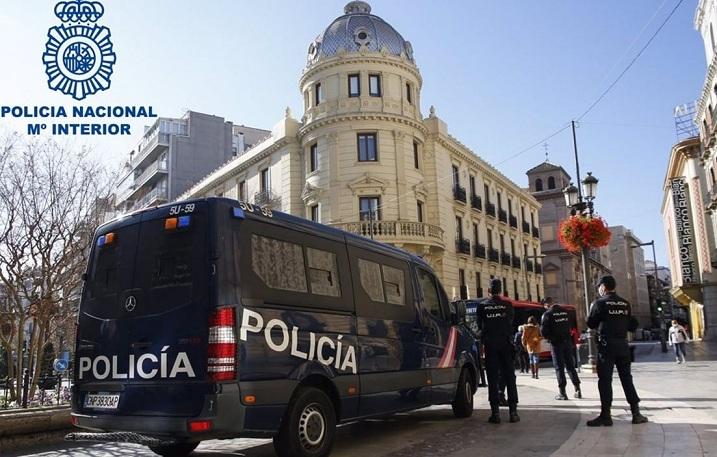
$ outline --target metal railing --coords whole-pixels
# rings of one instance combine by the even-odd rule
[[[262,191],[254,193],[254,204],[261,206],[267,206],[273,209],[280,209],[281,205],[281,197],[270,189],[267,189]]]
[[[517,217],[513,215],[509,215],[509,223],[510,227],[517,229],[518,223]]]
[[[502,265],[509,266],[511,265],[511,255],[504,251],[502,252],[501,253],[501,261]]]
[[[136,157],[133,157],[131,163],[133,167],[138,165],[158,146],[169,146],[170,134],[160,132],[158,127],[150,136],[145,138],[142,143]]]
[[[461,202],[466,203],[467,200],[466,195],[466,189],[457,184],[453,186],[453,191],[454,199]]]
[[[457,253],[466,254],[470,255],[471,251],[470,246],[470,241],[467,239],[457,239],[456,242],[456,249]]]
[[[526,259],[525,264],[526,262],[526,267],[527,271],[532,272],[533,272],[534,268],[533,267],[533,261],[529,259]]]
[[[500,222],[507,223],[507,213],[505,210],[501,209],[499,209],[498,212],[498,219]]]
[[[156,200],[168,200],[168,191],[166,186],[158,186],[153,189],[146,194],[135,202],[132,207],[132,211],[133,210],[141,209],[147,207],[151,203]]]
[[[490,216],[495,217],[496,215],[496,211],[495,204],[488,202],[486,204],[486,214]]]
[[[523,221],[522,224],[522,231],[527,234],[530,234],[531,230],[530,229],[530,224],[527,222]]]
[[[12,392],[14,379],[6,378],[0,380],[0,410],[13,410],[69,404],[71,400],[71,381],[72,377],[71,372],[68,371],[62,374],[48,375],[40,377],[33,396],[29,395],[31,389],[30,382],[31,377],[29,371],[25,368],[22,378],[22,386],[19,398],[12,398]]]
[[[477,257],[486,259],[486,247],[482,244],[479,243],[474,246],[474,256]]]
[[[498,263],[500,262],[500,255],[497,249],[491,248],[488,251],[489,260],[493,262]]]
[[[471,198],[471,207],[476,210],[481,211],[482,209],[482,201],[481,197],[476,195],[472,195]]]
[[[144,169],[141,173],[135,180],[133,185],[135,189],[139,188],[148,181],[150,177],[151,177],[158,172],[168,172],[168,163],[166,159],[162,160],[158,160],[154,162]]]
[[[535,238],[539,238],[539,229],[536,227],[532,227],[532,236]]]
[[[522,263],[520,257],[513,255],[512,258],[512,267],[515,268],[520,269],[522,265]]]

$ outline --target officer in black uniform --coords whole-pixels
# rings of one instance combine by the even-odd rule
[[[575,389],[575,398],[582,398],[579,378],[575,366],[574,355],[574,346],[572,336],[570,332],[575,325],[574,319],[566,309],[557,304],[553,304],[552,298],[548,297],[543,301],[546,312],[542,315],[541,330],[542,336],[550,342],[551,346],[552,359],[558,381],[559,393],[554,399],[559,400],[567,400],[565,370],[567,370]]]
[[[500,423],[499,404],[499,386],[500,378],[506,384],[508,396],[509,416],[511,424],[520,420],[517,411],[518,398],[514,368],[514,350],[512,342],[514,310],[511,303],[502,299],[500,295],[503,283],[498,279],[491,279],[489,287],[490,298],[481,303],[478,307],[476,316],[485,350],[486,367],[491,410],[490,423]]]
[[[626,398],[631,407],[633,424],[639,424],[647,422],[647,418],[640,414],[639,405],[640,400],[634,386],[631,371],[631,362],[629,346],[626,339],[628,331],[634,331],[637,326],[637,320],[632,316],[630,304],[615,293],[616,282],[614,277],[608,275],[601,278],[598,284],[600,298],[594,301],[591,306],[587,322],[589,328],[598,330],[598,359],[597,363],[598,381],[601,404],[601,412],[598,417],[587,422],[587,426],[613,426],[610,410],[613,398],[612,387],[613,368],[616,366]]]

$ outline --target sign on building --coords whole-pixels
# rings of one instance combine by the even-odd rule
[[[676,228],[676,232],[678,247],[680,270],[683,283],[695,283],[699,281],[696,276],[695,262],[694,229],[692,219],[690,201],[688,189],[685,177],[671,179],[671,185],[675,215]]]

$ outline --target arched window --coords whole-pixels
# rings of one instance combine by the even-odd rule
[[[551,177],[548,178],[548,189],[555,189],[555,178],[551,176]]]
[[[535,190],[538,191],[542,191],[543,189],[543,184],[542,179],[538,178],[535,182]]]

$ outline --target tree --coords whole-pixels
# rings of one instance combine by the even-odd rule
[[[39,378],[43,352],[57,327],[75,318],[75,311],[82,284],[81,277],[85,267],[93,230],[100,223],[104,213],[102,204],[108,200],[112,180],[102,165],[90,159],[85,149],[78,151],[45,138],[28,140],[13,133],[0,140],[0,285],[4,292],[4,300],[0,300],[0,344],[8,353],[16,355],[8,368],[9,376],[14,378],[12,396],[19,399],[23,369],[28,368],[32,374],[31,396]],[[23,341],[27,341],[27,350],[23,353]]]

